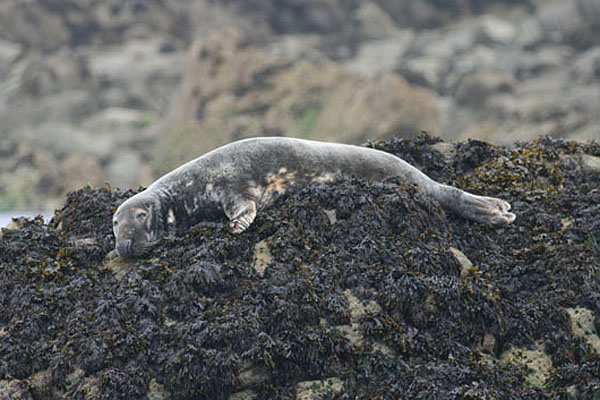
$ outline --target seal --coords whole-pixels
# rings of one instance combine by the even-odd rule
[[[232,233],[241,233],[249,227],[260,210],[270,205],[279,196],[311,182],[327,182],[343,176],[351,176],[373,180],[380,180],[390,177],[396,177],[416,184],[420,191],[430,195],[445,209],[471,220],[492,225],[507,225],[514,221],[515,215],[509,212],[510,204],[500,199],[475,195],[451,186],[438,183],[405,161],[389,153],[360,146],[281,137],[266,137],[240,140],[218,148],[184,164],[155,181],[145,190],[133,196],[120,205],[113,216],[113,229],[116,240],[115,250],[120,257],[139,257],[145,255],[164,233],[174,229],[185,229],[203,220],[209,220],[224,214],[229,219],[228,228]]]

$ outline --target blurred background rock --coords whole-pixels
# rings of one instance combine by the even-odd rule
[[[354,143],[392,136],[412,136],[424,129],[449,141],[477,138],[500,144],[547,135],[579,140],[600,139],[600,0],[192,0],[3,0],[0,4],[0,210],[48,210],[60,205],[64,192],[87,184],[129,187],[146,184],[178,164],[231,140],[260,135],[282,135]]]

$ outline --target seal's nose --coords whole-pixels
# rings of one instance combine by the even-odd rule
[[[121,257],[129,257],[133,254],[131,254],[131,250],[132,240],[128,239],[127,240],[123,240],[117,241],[115,248],[117,255]]]

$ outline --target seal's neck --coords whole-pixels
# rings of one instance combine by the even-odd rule
[[[204,220],[215,220],[218,216],[223,214],[219,201],[209,192],[205,186],[201,187],[191,185],[182,189],[181,186],[174,188],[164,187],[148,189],[155,201],[159,216],[158,220],[157,233],[161,234],[184,231],[196,224]]]

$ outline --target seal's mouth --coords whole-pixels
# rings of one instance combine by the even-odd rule
[[[134,243],[130,239],[126,240],[117,241],[115,247],[115,251],[118,256],[124,258],[133,258],[142,257],[150,253],[152,248],[156,242],[152,242]]]
[[[118,256],[126,258],[132,256],[132,240],[128,239],[130,240],[125,240],[117,241],[117,242],[115,246],[115,250]]]

